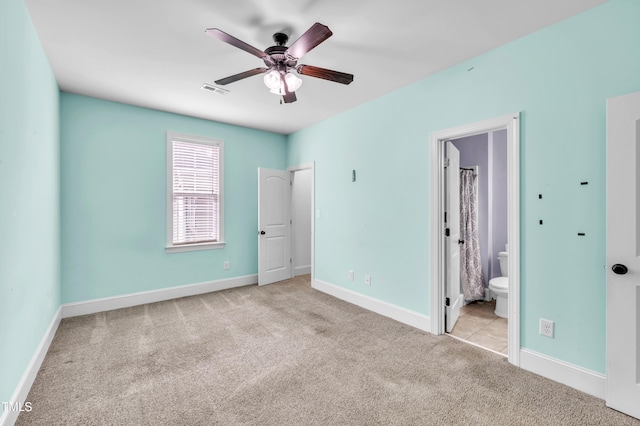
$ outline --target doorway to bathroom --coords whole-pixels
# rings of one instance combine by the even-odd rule
[[[518,115],[516,114],[431,134],[431,177],[432,284],[431,288],[432,330],[434,334],[448,333],[452,336],[508,356],[510,362],[519,366],[519,151]]]
[[[455,208],[459,210],[460,236],[453,243],[458,245],[459,259],[447,259],[446,268],[451,268],[451,262],[459,262],[460,274],[459,283],[453,291],[461,306],[457,318],[452,318],[445,307],[445,330],[453,336],[507,356],[508,332],[508,277],[508,269],[505,261],[508,257],[507,223],[508,205],[507,180],[507,129],[501,129],[448,141],[446,154],[449,159],[454,149],[459,160],[449,161],[445,184],[446,198],[451,199],[450,191],[459,193],[460,201]],[[456,179],[448,179],[449,172],[457,174]],[[450,212],[453,207],[446,204],[445,211]]]

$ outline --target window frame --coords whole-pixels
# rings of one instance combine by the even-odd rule
[[[225,244],[224,233],[224,140],[192,135],[169,131],[166,131],[166,138],[166,220],[166,241],[165,252],[171,253],[217,249],[224,248]],[[219,183],[218,206],[219,210],[218,215],[218,241],[214,242],[185,243],[175,245],[173,242],[173,142],[175,141],[212,146],[217,146],[219,151],[219,166],[218,170],[219,174],[218,179]]]

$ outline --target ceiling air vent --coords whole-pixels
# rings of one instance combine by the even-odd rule
[[[230,92],[229,91],[229,90],[224,89],[210,85],[211,84],[204,83],[201,89],[207,91],[213,92],[221,95],[225,95]]]

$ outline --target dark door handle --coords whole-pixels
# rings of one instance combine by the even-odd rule
[[[621,264],[615,264],[612,266],[612,270],[615,274],[622,275],[626,274],[628,272],[628,268],[625,265]]]
[[[458,242],[458,244],[464,244],[464,240],[459,239]]]
[[[265,231],[261,230],[260,233],[260,235],[264,235],[267,233]]]

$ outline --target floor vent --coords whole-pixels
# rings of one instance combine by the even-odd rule
[[[204,90],[216,93],[221,95],[225,95],[229,93],[229,90],[224,89],[210,85],[211,84],[204,83],[201,89]]]

